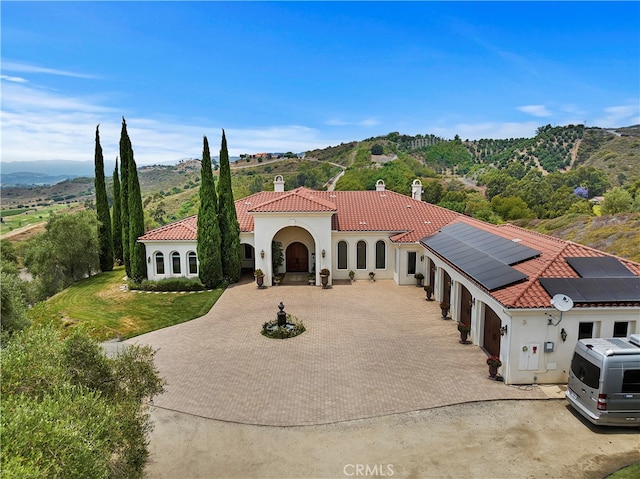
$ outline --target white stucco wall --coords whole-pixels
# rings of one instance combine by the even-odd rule
[[[593,337],[613,337],[614,322],[628,322],[627,336],[639,332],[640,322],[640,310],[636,308],[584,308],[576,307],[570,311],[563,313],[560,323],[560,312],[551,307],[547,310],[530,310],[526,311],[512,310],[507,335],[510,350],[504,352],[509,365],[502,373],[508,383],[518,384],[545,383],[566,383],[574,348],[578,340],[579,324],[582,322],[593,323]],[[544,344],[547,340],[554,343],[554,352],[544,352]],[[567,335],[565,343],[560,337],[563,328]],[[537,346],[538,352],[533,354],[533,346]],[[549,324],[550,318],[554,324]]]
[[[434,256],[430,256],[437,268],[434,298],[439,301],[442,297],[443,269],[451,276],[451,306],[450,315],[455,321],[460,319],[459,304],[462,284],[470,291],[473,301],[471,312],[471,331],[468,338],[475,345],[480,346],[484,345],[484,308],[491,308],[501,320],[501,327],[506,326],[507,332],[500,337],[500,357],[503,363],[499,371],[507,384],[551,384],[566,383],[574,348],[578,338],[579,323],[584,322],[594,322],[593,337],[613,337],[614,322],[628,322],[627,336],[640,332],[640,308],[611,307],[607,308],[586,308],[574,307],[571,311],[563,313],[562,321],[557,325],[561,313],[550,305],[545,309],[522,310],[516,309],[507,309],[486,292]],[[544,342],[554,342],[554,352],[544,352]],[[563,342],[560,335],[563,328],[567,334],[567,340]],[[533,354],[533,345],[538,349]],[[553,319],[553,324],[549,325],[549,319]],[[425,278],[429,274],[425,271]]]
[[[271,242],[275,240],[283,243],[283,250],[286,250],[286,246],[298,238],[310,248],[310,259],[315,255],[316,267],[316,283],[320,284],[319,271],[325,267],[330,268],[332,255],[331,238],[331,213],[327,212],[320,213],[293,214],[285,213],[254,213],[254,244],[256,252],[256,269],[262,269],[265,275],[265,284],[271,284],[272,277],[276,272],[272,271],[271,258]],[[266,256],[262,259],[259,253],[264,250]],[[324,248],[325,258],[320,254]]]
[[[193,278],[198,277],[198,274],[191,274],[189,273],[187,256],[189,252],[195,252],[197,256],[197,243],[194,241],[150,241],[145,243],[147,274],[147,278],[151,280],[159,280],[174,277],[182,277]],[[155,257],[158,252],[162,253],[164,257],[165,270],[164,274],[156,274],[156,264]],[[180,257],[180,274],[174,274],[172,270],[172,261],[171,256],[176,251]]]

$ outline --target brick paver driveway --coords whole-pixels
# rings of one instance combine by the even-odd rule
[[[393,281],[358,281],[351,285],[337,285],[328,290],[307,286],[280,286],[258,291],[252,282],[230,286],[209,313],[201,318],[134,338],[131,343],[148,344],[157,349],[156,366],[167,381],[166,392],[153,400],[156,406],[213,419],[258,425],[311,425],[374,417],[466,402],[499,399],[542,399],[547,397],[536,387],[519,388],[488,380],[484,352],[476,346],[460,344],[455,322],[441,320],[438,303],[425,301],[422,289],[409,286],[398,287]],[[284,301],[286,311],[304,322],[308,330],[300,336],[285,340],[267,339],[260,334],[262,323],[275,318],[279,301]]]

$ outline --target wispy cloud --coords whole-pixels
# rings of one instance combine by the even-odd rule
[[[517,111],[518,110],[528,114],[538,117],[547,117],[552,116],[552,112],[548,110],[545,105],[526,105],[517,107]]]
[[[2,70],[12,72],[25,73],[44,74],[70,77],[88,79],[93,79],[97,78],[97,76],[84,73],[68,71],[20,62],[8,60],[2,60]]]
[[[474,140],[483,139],[520,138],[531,137],[535,135],[536,128],[540,125],[536,122],[481,122],[477,123],[458,123],[451,127],[446,127],[434,126],[428,127],[424,130],[447,139],[452,139],[457,135],[463,140],[467,139]]]
[[[640,123],[640,107],[636,104],[630,104],[628,105],[624,105],[612,106],[604,108],[603,115],[595,120],[594,124],[603,127],[615,127],[626,126]]]
[[[202,150],[202,137],[207,134],[213,153],[217,153],[222,128],[227,125],[187,124],[176,118],[145,118],[105,104],[111,100],[106,96],[78,96],[72,97],[15,83],[8,83],[3,87],[2,109],[0,116],[2,127],[2,162],[15,161],[41,161],[46,170],[45,160],[60,159],[82,161],[93,161],[95,127],[99,122],[102,149],[105,159],[114,159],[119,153],[119,142],[122,113],[126,116],[128,129],[133,145],[136,162],[140,165],[176,161],[189,157],[200,158]],[[225,128],[231,156],[262,151],[281,152],[299,152],[341,143],[342,139],[322,138],[319,130],[301,125],[271,126],[261,128]]]
[[[0,75],[0,79],[7,81],[18,83],[26,83],[29,81],[26,79],[21,77],[4,75]]]
[[[381,123],[379,119],[375,117],[371,117],[360,120],[354,121],[347,121],[340,118],[332,118],[324,122],[328,126],[356,126],[367,127],[376,126]]]

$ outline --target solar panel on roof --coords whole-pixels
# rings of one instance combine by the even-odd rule
[[[513,265],[540,255],[540,252],[536,250],[494,234],[464,223],[455,223],[444,227],[439,231],[445,234],[489,255],[502,262],[509,265]]]
[[[478,249],[459,239],[441,232],[428,238],[424,238],[422,242],[434,251],[473,278],[490,291],[524,280],[527,276],[492,256]]]
[[[564,294],[568,296],[576,303],[617,302],[635,302],[640,301],[640,277],[634,277],[632,278],[539,278],[541,284],[547,292],[552,297],[556,294]]]
[[[635,277],[634,273],[632,272],[617,259],[613,257],[569,257],[565,259],[569,265],[583,278],[608,278]]]

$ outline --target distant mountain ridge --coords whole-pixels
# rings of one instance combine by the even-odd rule
[[[7,173],[9,174],[2,173],[0,176],[0,185],[5,186],[36,185],[40,186],[47,185],[53,185],[65,180],[75,178],[81,175],[50,175],[42,173],[26,172],[18,172],[16,173]]]

